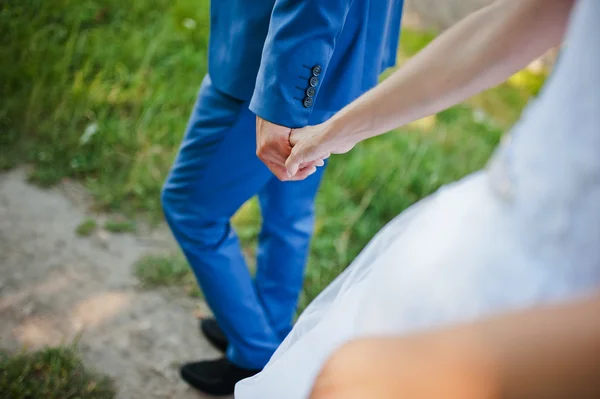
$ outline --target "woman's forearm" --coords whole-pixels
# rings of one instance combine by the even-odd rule
[[[425,399],[438,398],[457,399],[600,399],[600,382],[597,377],[600,366],[600,290],[593,295],[556,304],[507,312],[465,323],[408,335],[357,339],[339,348],[327,362],[316,381],[311,399],[364,398],[393,399],[398,398]]]
[[[591,296],[557,304],[510,312],[487,318],[471,323],[399,339],[396,344],[389,345],[400,358],[402,352],[413,351],[413,355],[422,359],[421,365],[423,384],[427,381],[445,381],[446,391],[451,389],[458,394],[447,398],[512,399],[585,399],[600,398],[600,382],[598,378],[600,367],[600,292]],[[406,369],[399,367],[400,373],[395,380],[402,381]]]
[[[568,19],[573,0],[500,0],[472,14],[442,34],[382,83],[342,110],[331,121],[331,129],[355,142],[380,134],[423,117],[443,110],[502,82],[561,41]]]
[[[465,343],[467,357],[482,359],[480,367],[488,367],[491,373],[490,380],[498,384],[489,390],[496,393],[492,398],[505,399],[540,398],[541,399],[600,398],[600,382],[598,378],[600,367],[600,292],[593,296],[561,304],[505,314],[457,329],[445,336],[440,334],[440,340],[446,340],[446,345],[451,346],[459,342]],[[457,362],[461,361],[458,355]]]

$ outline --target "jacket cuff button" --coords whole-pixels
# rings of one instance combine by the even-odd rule
[[[315,77],[319,76],[322,70],[321,66],[319,65],[315,65],[312,69],[312,73]]]
[[[312,107],[313,103],[313,99],[311,97],[307,97],[303,99],[303,104],[305,108],[309,108]]]

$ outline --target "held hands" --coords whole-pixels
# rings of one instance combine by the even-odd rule
[[[256,154],[280,181],[302,180],[314,173],[317,167],[325,165],[323,159],[314,159],[308,162],[299,162],[293,175],[289,175],[286,169],[286,162],[292,151],[292,146],[290,140],[292,129],[269,122],[257,116],[256,125],[256,129],[257,147]]]
[[[291,181],[302,180],[316,172],[316,168],[324,165],[324,161],[332,154],[340,154],[350,151],[356,143],[346,136],[333,126],[332,120],[313,126],[309,126],[299,129],[292,129],[269,122],[257,116],[256,128],[257,140],[257,155],[274,174],[282,181]]]
[[[309,126],[299,129],[294,129],[291,133],[289,141],[292,147],[290,154],[285,162],[285,167],[289,176],[295,179],[302,175],[302,171],[303,165],[314,164],[328,158],[332,154],[341,154],[350,151],[356,143],[352,142],[349,138],[342,135],[339,130],[335,128],[330,120],[321,124],[313,126]]]

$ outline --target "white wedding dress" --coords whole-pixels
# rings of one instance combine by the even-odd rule
[[[572,12],[564,50],[552,76],[548,80],[540,96],[525,111],[521,120],[501,144],[486,169],[445,187],[401,214],[380,231],[349,268],[321,293],[302,314],[294,328],[261,373],[237,384],[235,399],[306,399],[324,362],[334,350],[349,339],[370,335],[413,332],[455,322],[467,321],[486,314],[564,299],[600,288],[600,41],[600,0],[579,0]]]

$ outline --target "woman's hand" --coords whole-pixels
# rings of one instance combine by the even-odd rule
[[[330,120],[321,124],[293,130],[290,136],[290,143],[293,147],[290,155],[285,163],[288,175],[291,178],[295,176],[298,171],[303,165],[310,164],[316,164],[327,158],[332,154],[340,154],[350,151],[356,143],[351,141],[350,137],[340,134],[339,130],[335,129],[333,124]]]

